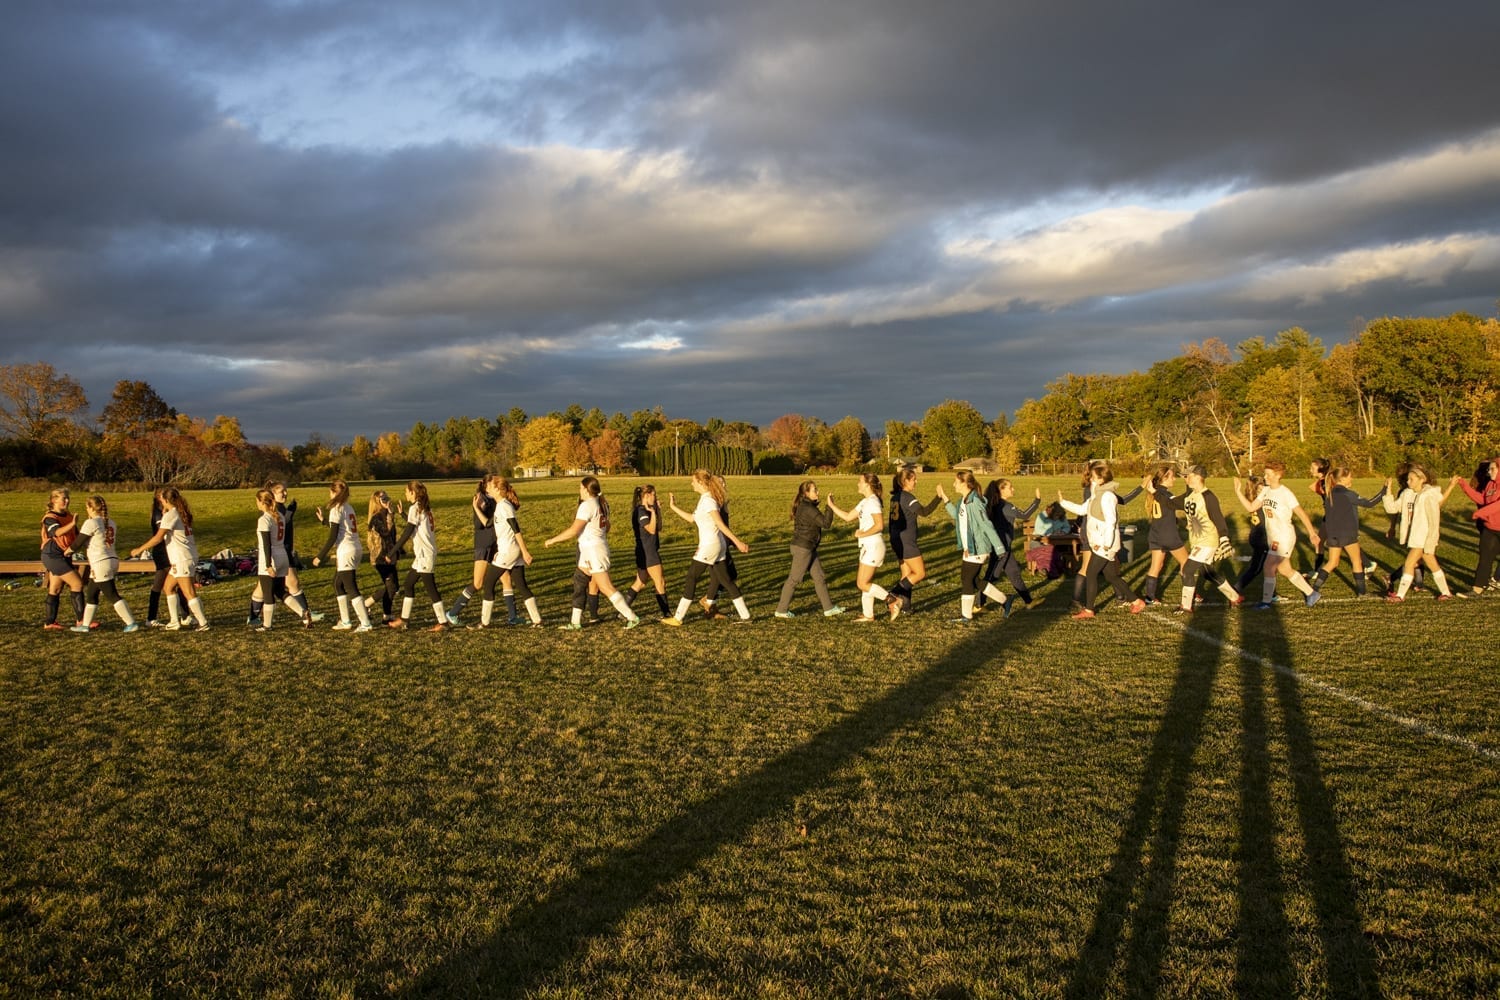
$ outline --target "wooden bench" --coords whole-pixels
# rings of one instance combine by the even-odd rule
[[[1059,570],[1065,575],[1075,570],[1080,561],[1081,536],[1075,532],[1071,532],[1033,537],[1034,518],[1016,522],[1016,535],[1026,541],[1023,553],[1031,548],[1033,541],[1055,547],[1064,548],[1066,552],[1060,553]]]
[[[40,560],[12,560],[10,561],[0,561],[0,576],[37,575],[43,571],[43,566]],[[148,559],[120,559],[119,573],[154,573],[156,569],[154,562]]]

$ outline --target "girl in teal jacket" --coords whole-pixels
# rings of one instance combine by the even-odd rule
[[[954,619],[954,623],[967,625],[972,622],[976,595],[980,590],[979,584],[991,555],[1003,551],[1005,547],[988,515],[984,498],[974,474],[967,470],[957,470],[954,475],[954,490],[958,498],[951,502],[940,486],[937,491],[938,497],[946,503],[945,509],[955,523],[958,546],[962,553],[962,576],[961,617]],[[985,596],[1000,605],[1004,616],[1009,617],[1011,606],[1005,595],[992,583],[986,580],[983,589]]]

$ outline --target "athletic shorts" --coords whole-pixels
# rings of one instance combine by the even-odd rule
[[[638,569],[646,569],[662,565],[658,547],[654,546],[648,548],[644,546],[637,546],[635,550],[635,562]]]
[[[196,581],[196,562],[188,561],[190,562],[182,563],[173,562],[169,568],[169,574],[174,578]]]
[[[76,570],[75,566],[67,557],[43,552],[41,556],[41,562],[46,571],[55,576],[63,576]]]
[[[1188,559],[1206,566],[1212,564],[1215,560],[1215,553],[1218,546],[1202,546],[1191,549],[1188,554]]]
[[[477,562],[492,562],[498,550],[497,542],[492,539],[486,544],[475,544],[473,551],[473,559]]]
[[[1359,543],[1357,534],[1353,536],[1328,536],[1323,539],[1324,547],[1332,547],[1345,548]]]
[[[883,539],[878,536],[869,536],[859,540],[859,564],[868,566],[877,567],[881,566],[885,560],[886,546]]]
[[[578,568],[591,575],[608,572],[611,566],[610,551],[607,546],[599,545],[580,546],[579,553]]]

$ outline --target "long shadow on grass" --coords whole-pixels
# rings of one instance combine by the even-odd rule
[[[1051,611],[1023,612],[1001,625],[991,617],[929,667],[840,722],[685,810],[650,833],[638,845],[590,866],[543,897],[518,907],[503,927],[485,941],[452,954],[408,987],[405,996],[468,994],[503,996],[523,994],[550,981],[594,939],[721,847],[742,840],[756,823],[783,812],[800,796],[824,784],[849,761],[933,712],[971,676],[999,662],[1005,651],[1058,622]]]
[[[1191,784],[1194,755],[1201,741],[1204,717],[1211,702],[1220,659],[1220,648],[1184,634],[1179,647],[1176,680],[1146,758],[1140,783],[1126,819],[1089,931],[1066,987],[1067,997],[1085,998],[1103,995],[1128,925],[1130,932],[1125,975],[1126,991],[1132,995],[1155,994],[1165,949],[1183,814]],[[1222,605],[1194,614],[1196,629],[1218,640],[1223,634],[1226,612]],[[1131,908],[1139,887],[1140,902]]]
[[[1293,604],[1290,613],[1279,609],[1257,615],[1256,629],[1248,630],[1242,644],[1246,650],[1262,658],[1262,662],[1248,664],[1247,671],[1257,675],[1253,682],[1246,678],[1244,697],[1260,696],[1262,676],[1270,670],[1287,745],[1288,765],[1304,847],[1307,877],[1317,920],[1328,997],[1379,997],[1381,993],[1373,952],[1366,938],[1355,884],[1340,832],[1333,794],[1324,779],[1317,744],[1304,713],[1298,679],[1287,669],[1277,670],[1271,664],[1293,667],[1293,656],[1282,615],[1307,615]],[[1256,944],[1243,938],[1264,929],[1260,923],[1267,900],[1248,901],[1241,931],[1241,972]],[[1247,876],[1242,865],[1241,888],[1245,895],[1280,888]],[[1267,995],[1286,995],[1291,991],[1274,989],[1275,979],[1264,983]],[[1251,846],[1272,834],[1246,830]],[[1261,862],[1274,865],[1274,856]],[[1262,985],[1257,978],[1246,986]]]

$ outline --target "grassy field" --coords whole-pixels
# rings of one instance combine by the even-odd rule
[[[1134,617],[1110,604],[1093,623],[1068,620],[1069,581],[1041,585],[1042,607],[957,628],[958,562],[941,512],[924,529],[931,579],[917,589],[917,615],[864,627],[822,617],[805,582],[789,622],[770,617],[786,567],[791,479],[732,481],[734,524],[753,548],[738,563],[755,620],[621,630],[615,617],[587,629],[349,635],[291,625],[260,636],[242,628],[249,579],[204,589],[213,632],[122,636],[109,610],[97,635],[43,633],[39,590],[0,590],[0,995],[542,996],[1492,996],[1500,994],[1500,696],[1495,657],[1498,598],[1395,606],[1353,600],[1345,575],[1317,608],[1240,613],[1213,602],[1186,623],[1153,609]],[[521,519],[538,559],[530,574],[549,623],[565,620],[574,550],[539,544],[571,520],[577,481],[523,483]],[[247,491],[193,495],[202,552],[250,548],[254,506]],[[435,485],[445,598],[469,577],[468,483]],[[0,558],[32,558],[42,497],[0,494]],[[1475,565],[1470,503],[1453,496],[1440,553],[1456,586],[1467,589]],[[851,529],[838,526],[822,548],[836,599],[857,608]],[[693,546],[690,526],[670,519],[664,549],[673,600]],[[146,496],[110,497],[126,546],[146,538]],[[310,511],[327,491],[299,488],[298,548],[308,556],[323,539]],[[329,569],[304,574],[314,606],[333,611]],[[1368,552],[1391,566],[1380,513],[1366,519]],[[619,517],[616,583],[630,575],[629,533]],[[847,476],[820,482],[847,507],[856,495]],[[622,515],[634,481],[611,480],[605,490]],[[134,579],[123,592],[140,615],[146,582]],[[1051,496],[1076,482],[1020,481]],[[688,495],[686,479],[657,484]]]

